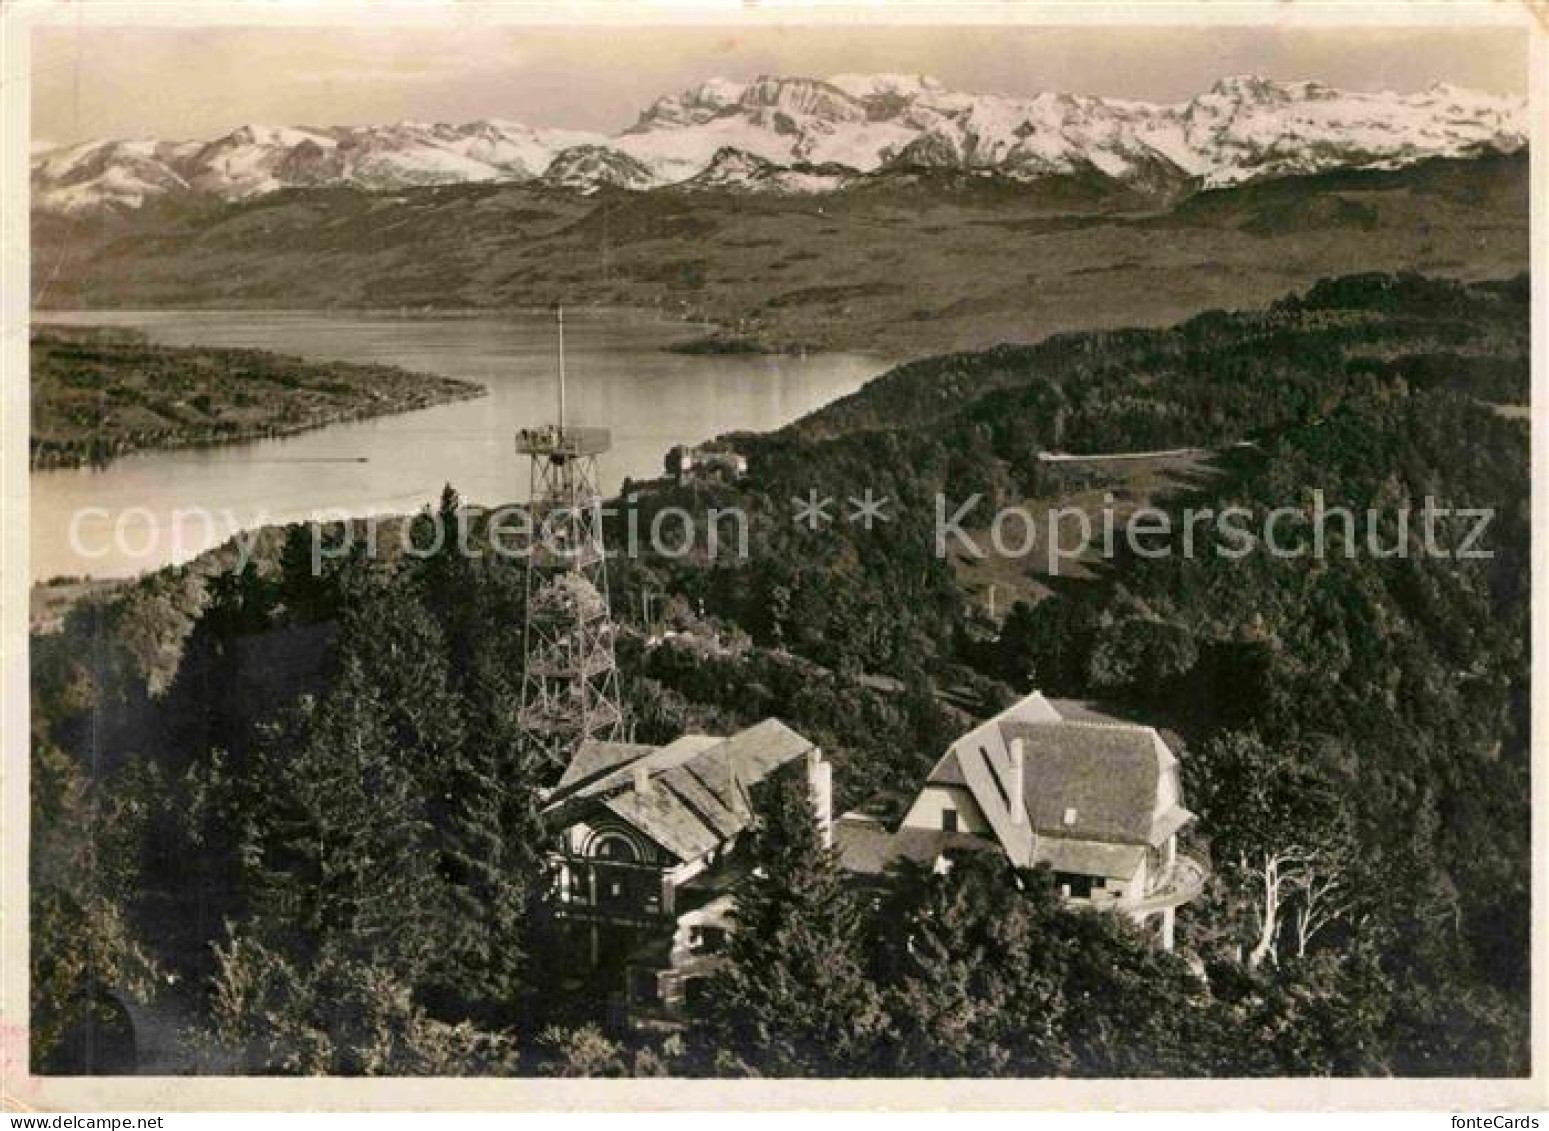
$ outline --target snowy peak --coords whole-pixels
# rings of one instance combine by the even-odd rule
[[[1434,156],[1465,157],[1486,149],[1511,153],[1528,142],[1525,100],[1445,87],[1411,94],[1342,92],[1314,82],[1278,82],[1254,76],[1221,80],[1209,92],[1148,123],[1141,137],[1213,186],[1339,167],[1391,167]]]
[[[783,195],[812,195],[836,191],[854,180],[857,171],[836,165],[786,167],[745,151],[723,146],[700,173],[677,186],[686,191],[710,191]]]
[[[541,180],[549,186],[589,194],[605,187],[616,189],[649,189],[658,181],[649,169],[627,153],[605,146],[573,146],[557,153]]]
[[[1292,84],[1280,83],[1265,77],[1251,74],[1222,77],[1213,84],[1207,94],[1241,104],[1257,103],[1262,104],[1271,104],[1288,100]],[[1311,83],[1297,84],[1305,88],[1318,85]]]
[[[814,79],[761,76],[745,89],[739,102],[739,109],[754,122],[773,125],[778,129],[783,118],[789,132],[797,132],[805,122],[840,123],[864,122],[867,118],[866,108],[859,102],[839,88],[824,81]]]
[[[1285,81],[1254,75],[1226,76],[1192,99],[1169,105],[1055,92],[1019,97],[954,91],[928,75],[838,74],[826,79],[767,75],[745,83],[718,77],[656,100],[624,131],[612,137],[490,119],[460,124],[408,122],[374,126],[329,127],[246,125],[209,142],[103,141],[33,154],[33,204],[44,212],[135,209],[154,199],[203,195],[236,200],[292,186],[346,185],[372,190],[482,181],[533,181],[584,193],[606,186],[643,191],[670,185],[735,192],[826,192],[845,186],[857,174],[930,167],[1026,181],[1069,176],[1106,178],[1148,196],[1338,168],[1390,168],[1425,159],[1513,151],[1527,144],[1526,100],[1438,85],[1413,93],[1339,91],[1314,81]]]
[[[546,185],[590,194],[604,187],[638,190],[651,188],[657,179],[647,166],[627,154],[603,145],[581,145],[562,150],[553,159],[542,178]]]
[[[189,185],[176,170],[185,154],[198,145],[160,142],[148,138],[94,142],[34,154],[32,168],[34,204],[45,211],[68,213],[80,211],[137,209],[153,198],[188,193]]]
[[[763,183],[781,171],[782,167],[751,153],[730,147],[724,147],[716,152],[708,166],[693,178],[685,182],[685,186],[708,188],[722,188],[749,187]]]
[[[572,146],[605,142],[603,137],[577,131],[534,129],[517,123],[481,120],[462,124],[401,122],[390,125],[328,128],[245,125],[209,142],[108,141],[35,155],[31,171],[35,207],[64,213],[138,207],[151,198],[203,194],[231,200],[242,199],[293,186],[348,185],[371,190],[390,190],[414,186],[537,178],[548,168],[556,153]]]
[[[941,92],[946,89],[940,81],[931,76],[888,73],[873,74],[841,74],[828,77],[828,84],[840,90],[852,98],[863,101],[889,98],[907,100]]]
[[[742,97],[745,85],[716,77],[689,90],[660,98],[642,113],[638,122],[626,133],[644,133],[654,129],[669,129],[701,124],[735,109]]]

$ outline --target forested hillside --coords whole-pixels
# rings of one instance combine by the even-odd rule
[[[1115,919],[1061,909],[1040,881],[974,865],[908,879],[880,911],[853,899],[786,797],[770,813],[758,848],[769,865],[741,915],[784,925],[781,946],[747,931],[705,1014],[681,1040],[629,1044],[564,997],[543,927],[535,792],[552,773],[530,757],[513,722],[523,596],[518,563],[492,557],[336,561],[315,577],[301,529],[245,573],[204,581],[174,569],[74,611],[61,631],[34,642],[34,1000],[51,1038],[33,1045],[41,1065],[67,1064],[83,1011],[151,987],[201,1020],[206,1040],[269,1072],[784,1072],[802,1074],[1518,1074],[1526,1072],[1529,906],[1528,426],[1495,408],[1528,401],[1528,281],[1473,284],[1369,274],[1326,281],[1254,313],[1207,313],[1171,329],[1059,335],[1040,344],[915,361],[781,433],[729,438],[751,463],[738,484],[638,485],[640,523],[666,507],[740,506],[749,516],[750,556],[619,559],[610,578],[619,608],[656,593],[673,641],[628,632],[621,647],[626,695],[642,742],[778,715],[831,752],[843,803],[914,784],[967,718],[940,696],[991,706],[1017,689],[1093,698],[1183,736],[1187,795],[1214,871],[1208,896],[1180,918],[1180,956],[1158,954]],[[1217,450],[1210,475],[1164,500],[1169,510],[1329,505],[1376,511],[1376,542],[1340,540],[1322,558],[1120,553],[1095,574],[995,620],[970,607],[952,563],[936,554],[937,495],[995,506],[1075,490],[1081,475],[1038,454],[1188,447]],[[1493,511],[1473,558],[1425,554],[1416,516],[1425,502]],[[792,523],[791,502],[813,491],[842,501],[868,490],[891,501],[889,522]]]

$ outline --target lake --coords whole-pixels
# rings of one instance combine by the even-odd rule
[[[550,422],[556,417],[555,334],[552,317],[538,312],[421,319],[291,312],[158,312],[35,313],[38,324],[106,325],[141,329],[154,341],[172,345],[257,348],[315,360],[373,362],[476,381],[491,390],[485,398],[248,443],[130,455],[102,467],[43,471],[31,475],[31,576],[37,581],[61,575],[123,577],[189,559],[243,529],[341,511],[355,516],[412,511],[435,499],[449,481],[468,502],[491,505],[526,499],[528,468],[513,450],[516,429]],[[856,354],[698,356],[667,352],[664,347],[707,329],[635,311],[566,311],[567,417],[570,423],[611,428],[613,449],[598,459],[602,490],[614,494],[625,479],[660,477],[667,449],[730,431],[774,429],[856,389],[887,367],[881,358]]]

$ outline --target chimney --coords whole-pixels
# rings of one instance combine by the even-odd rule
[[[1027,816],[1025,792],[1025,739],[1016,736],[1010,743],[1011,770],[1010,797],[1011,817],[1013,824],[1019,825],[1027,823]]]
[[[633,770],[633,786],[636,793],[643,796],[649,794],[652,789],[652,784],[649,766],[637,764]]]
[[[812,794],[816,820],[824,846],[832,847],[832,765],[824,759],[820,750],[813,748],[808,757],[808,771],[809,787]]]

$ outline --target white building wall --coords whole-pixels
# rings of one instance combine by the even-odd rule
[[[1153,812],[1153,817],[1160,817],[1181,806],[1181,791],[1179,783],[1179,766],[1175,763],[1159,772],[1156,802]]]
[[[1125,880],[1108,880],[1108,888],[1117,902],[1133,902],[1142,898],[1145,893],[1147,878],[1147,857],[1143,854],[1133,875]]]
[[[957,831],[985,835],[993,835],[990,824],[970,791],[963,787],[931,785],[924,788],[903,820],[904,827],[939,830],[943,829],[942,812],[950,808],[958,814]]]

